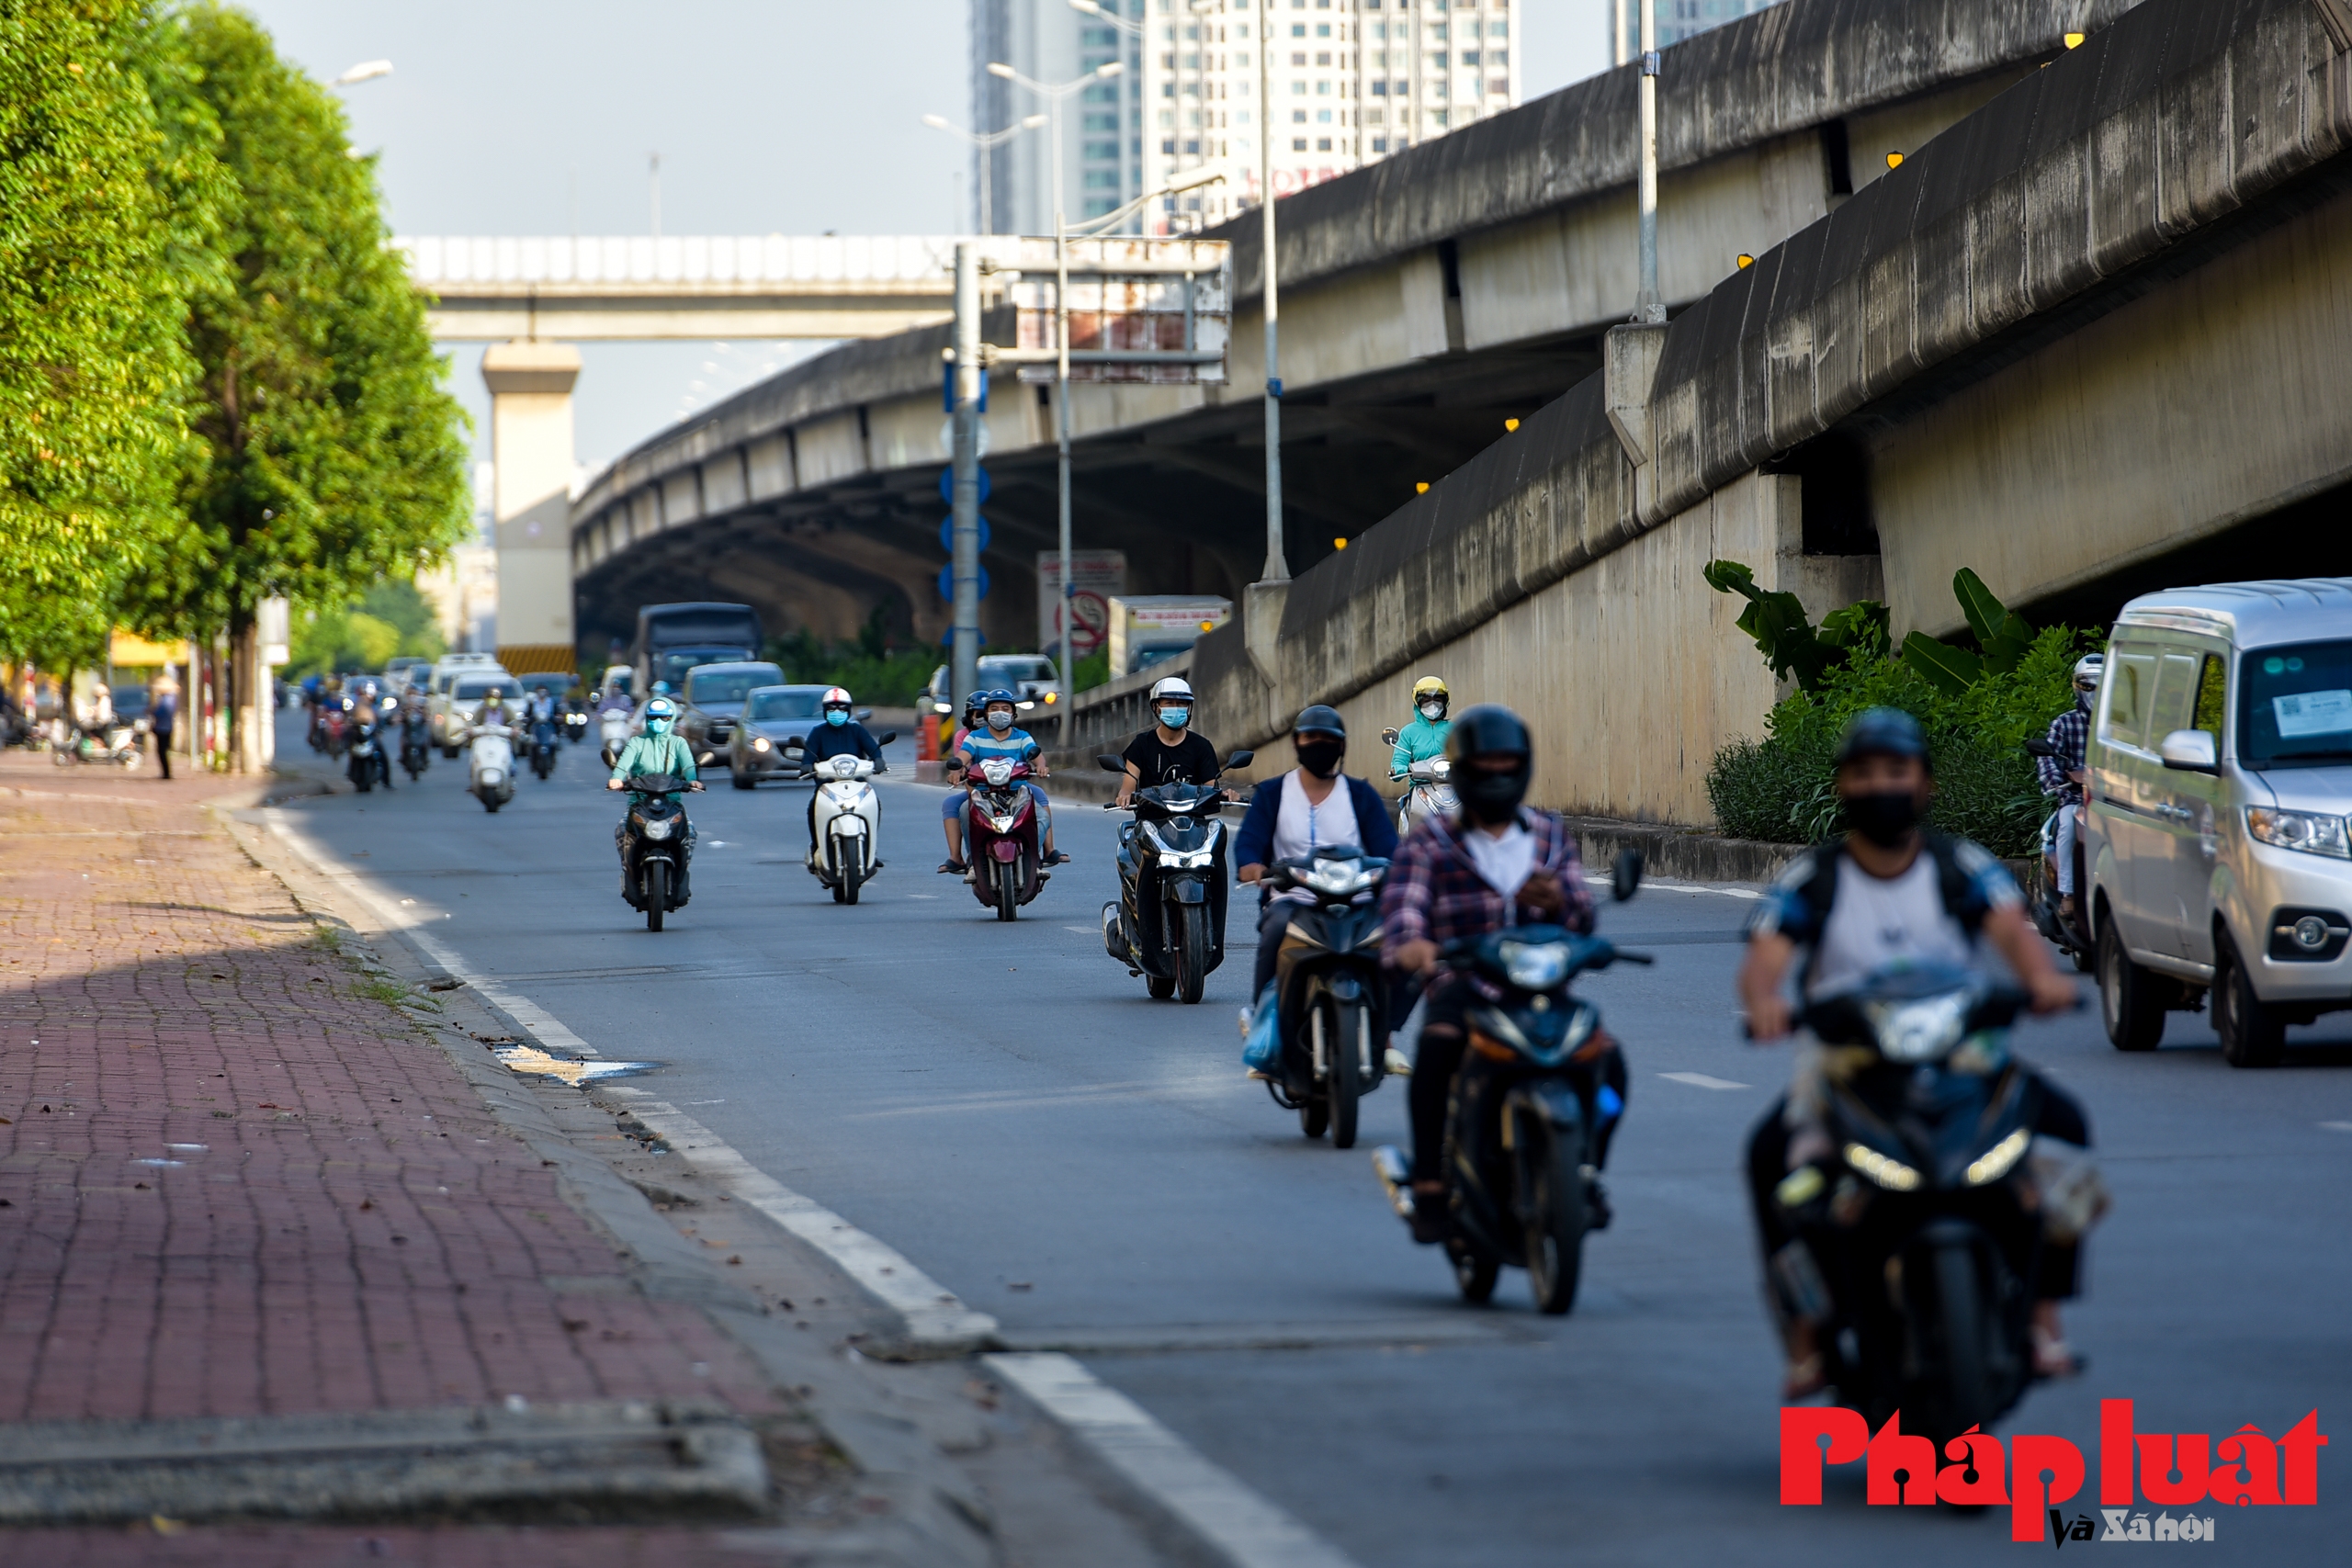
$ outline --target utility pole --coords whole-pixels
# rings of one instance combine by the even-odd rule
[[[1267,582],[1286,581],[1289,576],[1283,545],[1280,401],[1282,391],[1279,368],[1277,276],[1272,103],[1273,28],[1261,24],[1259,54],[1260,74],[1261,262],[1265,381],[1264,412],[1266,462],[1267,554],[1261,579]]]
[[[978,245],[969,240],[957,243],[955,253],[954,395],[952,442],[952,533],[953,614],[951,680],[953,701],[958,706],[976,688],[979,637],[979,514],[978,413],[982,374]]]
[[[661,194],[660,173],[662,155],[656,151],[649,155],[651,237],[657,241],[661,238]]]
[[[1639,82],[1640,154],[1639,199],[1640,285],[1634,321],[1651,323],[1666,321],[1667,315],[1660,293],[1657,245],[1657,183],[1658,175],[1657,90],[1660,61],[1656,37],[1656,0],[1636,0],[1640,6],[1641,73]]]

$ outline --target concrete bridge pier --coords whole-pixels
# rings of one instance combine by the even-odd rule
[[[576,346],[518,339],[486,350],[481,372],[492,396],[492,431],[494,468],[492,515],[498,562],[498,656],[506,669],[518,675],[571,671],[576,662],[569,495],[575,457],[571,395],[582,363]]]

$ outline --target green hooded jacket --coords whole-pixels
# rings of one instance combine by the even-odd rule
[[[1400,730],[1392,761],[1392,774],[1405,774],[1413,762],[1444,757],[1451,719],[1431,723],[1418,715]]]
[[[636,776],[669,774],[691,782],[698,777],[692,750],[683,738],[674,732],[662,735],[640,734],[629,739],[612,773],[613,780],[625,782]]]

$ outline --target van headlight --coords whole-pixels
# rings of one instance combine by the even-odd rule
[[[2338,858],[2352,858],[2352,841],[2347,841],[2346,818],[2276,808],[2254,807],[2245,808],[2245,821],[2250,835],[2260,841],[2285,849]]]

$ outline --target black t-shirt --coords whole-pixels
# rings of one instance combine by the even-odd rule
[[[1151,787],[1175,782],[1206,784],[1221,774],[1221,764],[1214,746],[1201,734],[1188,732],[1174,748],[1161,742],[1156,727],[1140,733],[1125,750],[1122,760],[1135,767],[1139,776],[1138,787]]]

